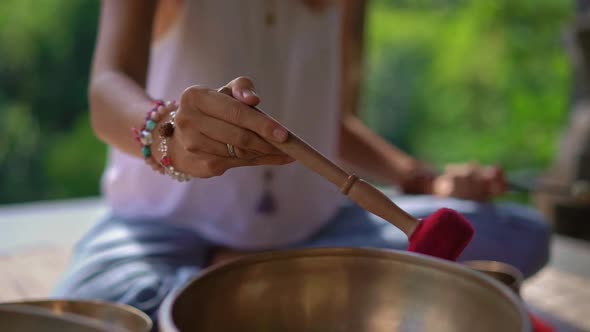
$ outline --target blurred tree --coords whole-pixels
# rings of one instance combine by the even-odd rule
[[[380,132],[414,153],[439,165],[449,162],[472,160],[488,163],[499,163],[511,169],[522,168],[543,168],[550,161],[556,146],[556,139],[567,112],[570,84],[569,63],[560,41],[562,27],[569,19],[573,4],[563,0],[429,1],[375,0],[370,11],[368,35],[368,77],[362,105],[366,121]]]
[[[94,43],[97,20],[98,1],[7,0],[0,2],[0,43],[4,46],[0,56],[0,113],[2,120],[0,124],[0,203],[96,194],[98,187],[97,179],[100,174],[104,157],[104,148],[93,140],[84,139],[91,132],[85,115],[87,107],[86,94],[89,66]],[[61,178],[62,183],[56,186],[56,179],[49,176],[55,174],[55,168],[66,169],[71,173],[71,178]],[[96,155],[100,156],[100,162],[92,168],[80,167],[87,160],[96,160]],[[78,187],[80,176],[91,181],[91,186],[87,180],[85,188]],[[67,145],[62,142],[68,142],[77,146],[66,151]],[[55,165],[56,156],[60,156],[61,164]],[[64,151],[70,152],[66,157]]]

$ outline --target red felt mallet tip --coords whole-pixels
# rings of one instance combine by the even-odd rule
[[[460,255],[473,237],[474,233],[474,228],[464,217],[455,211],[447,208],[443,208],[438,210],[434,213],[420,222],[415,229],[409,238],[409,244],[408,251],[415,252],[440,258],[455,261]]]

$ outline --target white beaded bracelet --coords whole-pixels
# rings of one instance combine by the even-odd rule
[[[176,170],[172,165],[172,160],[168,154],[168,139],[172,137],[174,132],[175,126],[175,119],[177,112],[177,108],[169,115],[171,116],[170,120],[165,123],[161,126],[159,131],[161,139],[159,150],[163,154],[160,160],[160,164],[164,167],[165,173],[174,179],[180,182],[185,182],[191,180],[192,176],[182,172]]]

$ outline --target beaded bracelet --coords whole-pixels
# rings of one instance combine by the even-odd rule
[[[169,176],[178,181],[181,182],[189,181],[192,177],[189,175],[178,171],[173,168],[172,164],[172,160],[168,154],[168,139],[172,137],[174,133],[175,127],[175,119],[177,113],[175,109],[170,115],[170,120],[165,123],[160,127],[159,131],[161,139],[159,150],[162,152],[162,156],[160,160],[160,164],[164,167],[165,171]]]
[[[136,141],[140,143],[145,162],[154,170],[162,174],[167,174],[177,181],[187,181],[192,178],[188,175],[177,171],[171,166],[172,160],[167,154],[167,137],[171,137],[174,127],[174,122],[177,106],[175,102],[167,102],[165,103],[161,100],[156,100],[153,108],[146,114],[145,122],[140,131],[135,128],[132,128]],[[166,122],[159,130],[162,132],[161,128],[172,126],[172,133],[165,138],[161,134],[162,140],[160,149],[164,154],[159,162],[154,159],[151,150],[151,145],[153,142],[153,132],[160,120],[165,117],[170,110],[170,106],[174,106],[171,115],[171,121]]]
[[[154,170],[164,174],[164,169],[152,158],[151,145],[153,141],[152,131],[154,130],[159,120],[166,115],[167,110],[165,104],[162,100],[158,100],[154,102],[154,107],[148,111],[143,125],[140,131],[133,127],[132,129],[135,139],[140,145],[142,154],[146,163]]]

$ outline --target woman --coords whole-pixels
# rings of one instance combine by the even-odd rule
[[[548,229],[531,210],[498,207],[473,201],[486,201],[502,192],[502,175],[491,167],[455,166],[439,177],[431,176],[423,164],[380,139],[341,105],[342,57],[341,47],[342,17],[347,17],[353,1],[271,0],[232,1],[228,0],[163,1],[131,0],[104,0],[90,86],[91,121],[97,136],[111,146],[109,162],[103,178],[103,192],[112,214],[93,228],[76,246],[72,264],[55,295],[73,298],[95,298],[131,304],[153,315],[165,295],[209,264],[231,251],[243,252],[276,249],[327,246],[357,246],[404,249],[407,241],[400,231],[346,201],[331,184],[306,169],[273,147],[270,141],[284,142],[288,134],[281,122],[330,158],[337,158],[372,177],[429,196],[401,198],[397,202],[420,218],[440,206],[455,208],[471,219],[478,233],[462,258],[497,259],[518,265],[528,275],[539,269],[547,260]],[[159,108],[146,119],[146,111],[153,109],[156,98],[181,100],[180,109],[173,102]],[[129,127],[142,128],[150,133],[138,133],[142,147],[135,142]],[[248,106],[260,104],[278,123]],[[177,182],[172,177],[182,180],[191,176],[190,182]]]

